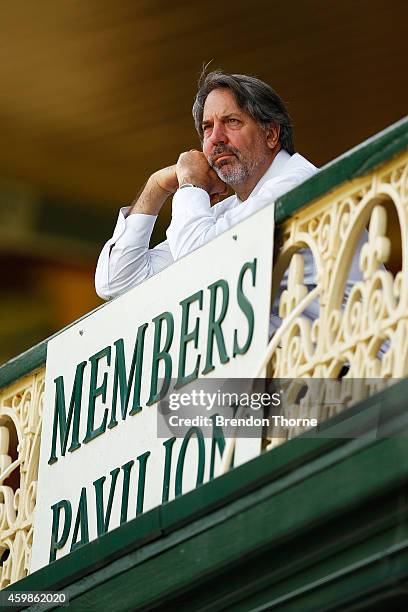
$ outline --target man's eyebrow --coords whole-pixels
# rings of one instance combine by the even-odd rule
[[[238,117],[239,116],[239,112],[236,111],[222,115],[221,116],[220,118],[223,120],[227,119],[234,116]],[[203,120],[202,123],[202,127],[203,127],[212,123],[214,123],[209,119],[207,120]]]

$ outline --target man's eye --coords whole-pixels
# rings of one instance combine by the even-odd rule
[[[228,122],[232,124],[236,124],[238,123],[238,119],[234,118],[229,118]]]
[[[209,131],[211,127],[210,125],[204,125],[202,128],[204,133]]]

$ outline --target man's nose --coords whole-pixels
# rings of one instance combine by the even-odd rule
[[[225,129],[225,127],[222,122],[218,122],[214,123],[210,139],[213,145],[220,143],[226,143],[228,139]]]

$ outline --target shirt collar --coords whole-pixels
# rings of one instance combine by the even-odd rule
[[[265,182],[282,174],[283,169],[286,164],[291,157],[291,155],[285,150],[281,149],[274,158],[271,164],[268,169],[257,183],[248,197],[256,195],[261,189]],[[243,202],[236,196],[239,203]]]

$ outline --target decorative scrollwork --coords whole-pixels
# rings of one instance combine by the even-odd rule
[[[39,447],[44,387],[44,370],[33,373],[0,392],[0,588],[3,588],[27,575],[30,565],[33,525],[33,515],[36,498],[39,452]]]
[[[343,185],[311,207],[299,211],[282,229],[283,242],[275,266],[281,276],[286,266],[288,273],[288,286],[280,297],[280,315],[283,327],[294,304],[298,304],[310,288],[304,285],[300,251],[303,247],[307,232],[310,251],[319,255],[319,260],[315,260],[315,285],[318,290],[314,319],[307,310],[286,326],[280,342],[271,357],[268,369],[275,378],[332,378],[343,377],[350,379],[367,378],[385,380],[408,376],[408,153],[403,153],[397,158],[357,181]],[[387,221],[391,209],[395,211],[392,218],[398,220],[398,230],[402,247],[400,270],[387,268],[392,247]],[[270,448],[300,432],[287,430],[284,435],[273,428],[269,432]],[[335,413],[337,409],[320,408],[319,421]],[[311,404],[306,411],[305,404],[301,408],[311,417]],[[353,283],[348,281],[352,269],[354,277]]]

